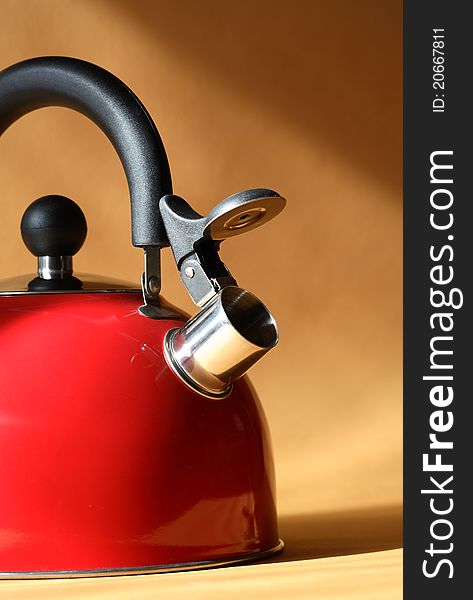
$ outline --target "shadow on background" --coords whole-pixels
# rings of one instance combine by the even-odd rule
[[[402,147],[402,35],[402,3],[390,1],[366,0],[362,3],[337,0],[322,3],[311,0],[294,0],[290,3],[267,0],[234,2],[182,0],[177,4],[158,0],[141,0],[137,11],[135,4],[127,0],[102,0],[127,13],[127,19],[136,21],[140,28],[149,30],[157,41],[156,50],[164,47],[192,67],[202,84],[202,93],[208,95],[207,80],[212,78],[237,95],[244,95],[251,102],[302,131],[305,137],[317,141],[321,140],[335,151],[390,186],[400,187]]]
[[[283,553],[266,562],[285,562],[374,552],[398,548],[402,546],[402,505],[366,509],[307,515],[283,516],[279,517],[279,532],[286,545]]]

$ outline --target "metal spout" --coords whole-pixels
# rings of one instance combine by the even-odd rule
[[[220,290],[203,308],[199,313],[188,321],[183,327],[169,331],[165,341],[165,353],[167,361],[176,374],[192,389],[205,396],[212,398],[225,398],[231,391],[233,382],[240,377],[278,342],[278,332],[275,320],[261,301],[251,293],[235,286],[227,286]]]

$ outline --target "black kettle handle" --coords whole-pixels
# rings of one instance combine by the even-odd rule
[[[139,247],[164,247],[169,245],[159,209],[159,201],[162,196],[172,193],[172,181],[166,153],[161,138],[150,116],[138,98],[123,82],[109,72],[91,63],[79,59],[64,57],[38,57],[18,63],[0,72],[0,135],[14,122],[22,116],[36,109],[49,106],[59,106],[73,109],[85,115],[103,130],[114,146],[125,170],[130,192],[132,232],[132,244]]]

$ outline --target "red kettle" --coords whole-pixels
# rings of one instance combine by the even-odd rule
[[[132,243],[145,251],[141,287],[73,272],[73,257],[85,240],[87,227],[83,212],[73,201],[58,195],[43,196],[29,206],[21,221],[22,238],[37,260],[37,274],[0,281],[0,577],[71,577],[155,572],[213,567],[268,556],[283,549],[278,537],[272,456],[267,425],[257,397],[244,373],[279,340],[276,323],[266,307],[252,294],[240,288],[218,255],[221,241],[264,224],[282,210],[286,201],[274,191],[259,188],[237,193],[219,203],[206,217],[196,213],[184,199],[173,194],[167,157],[158,130],[138,98],[115,76],[93,64],[67,57],[44,57],[25,61],[0,72],[0,133],[24,114],[45,106],[69,107],[86,115],[106,133],[121,159],[130,186]],[[160,297],[160,250],[170,245],[183,283],[199,310],[191,319]]]

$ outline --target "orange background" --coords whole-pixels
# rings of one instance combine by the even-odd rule
[[[401,363],[402,3],[393,1],[229,0],[0,0],[2,34],[0,38],[0,68],[36,55],[69,55],[92,61],[115,73],[139,96],[155,120],[167,149],[176,193],[185,197],[202,214],[232,192],[251,187],[272,187],[288,199],[287,209],[270,225],[223,244],[223,258],[241,285],[260,296],[279,320],[281,344],[252,370],[252,377],[267,412],[275,448],[281,533],[288,545],[286,560],[378,551],[401,546]],[[24,208],[38,196],[56,192],[70,197],[81,205],[89,222],[89,238],[75,261],[75,269],[139,281],[143,253],[131,246],[128,192],[122,166],[104,134],[84,117],[66,109],[50,108],[27,115],[5,133],[0,144],[0,176],[3,228],[1,277],[34,270],[34,259],[22,245],[18,226]],[[163,293],[170,301],[196,312],[179,280],[169,249],[163,252]]]

